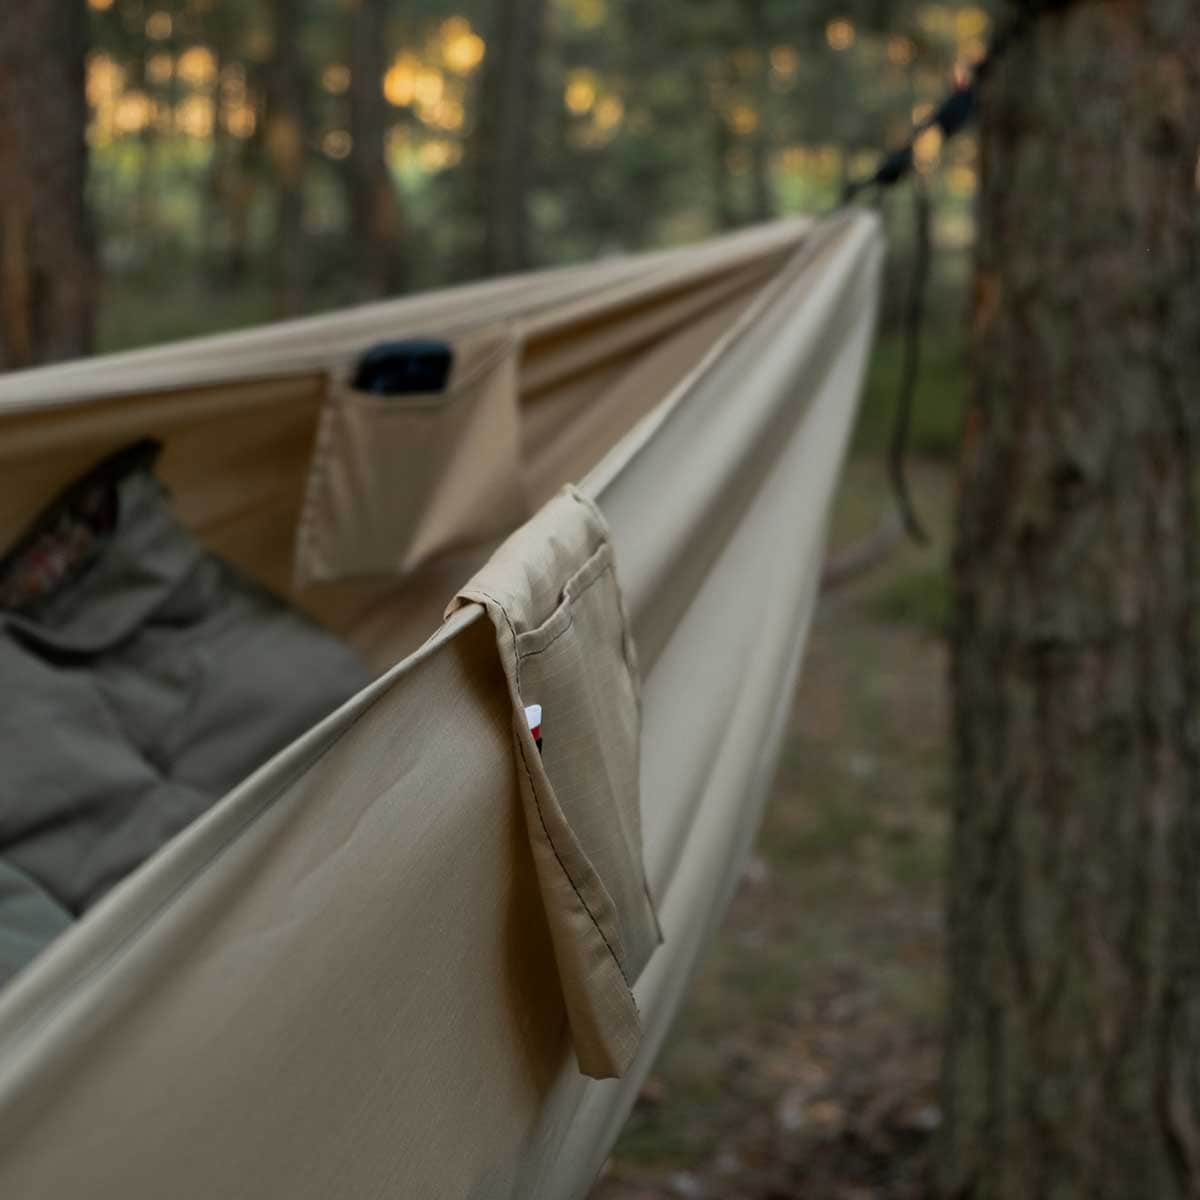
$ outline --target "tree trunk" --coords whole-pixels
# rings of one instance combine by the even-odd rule
[[[1200,1194],[1200,668],[1196,636],[1198,451],[1195,392],[1200,375],[1200,10],[1192,0],[1102,0],[1040,18],[986,82],[982,119],[983,172],[974,318],[975,385],[965,430],[955,568],[955,805],[948,908],[950,985],[940,1182],[943,1195],[978,1200],[1176,1198]]]
[[[627,118],[624,133],[625,153],[619,158],[622,168],[618,194],[621,241],[628,249],[642,249],[651,244],[657,218],[667,206],[664,193],[671,177],[664,159],[655,109],[655,85],[659,77],[657,69],[666,50],[660,30],[663,24],[662,12],[640,0],[623,0],[620,45],[622,53],[622,70],[627,80],[626,100]]]
[[[214,57],[212,95],[214,110],[210,158],[204,188],[202,205],[198,206],[200,226],[196,238],[202,247],[209,284],[215,286],[224,286],[236,281],[231,266],[235,256],[232,247],[234,222],[232,213],[238,150],[238,142],[227,129],[222,119],[222,73],[234,58],[234,41],[226,10],[219,7],[210,19],[210,48]]]
[[[268,72],[265,144],[274,175],[277,197],[274,266],[274,280],[279,313],[287,317],[304,311],[308,277],[306,249],[304,243],[304,185],[309,157],[306,84],[299,42],[305,7],[304,0],[272,0],[273,38],[273,58]]]
[[[537,115],[540,97],[540,53],[547,0],[496,0],[491,34],[481,80],[474,152],[481,183],[479,196],[482,226],[482,273],[500,275],[533,266],[528,206],[535,159]]]
[[[400,205],[386,159],[386,142],[389,114],[382,86],[389,59],[387,36],[388,0],[357,0],[353,15],[351,55],[351,128],[353,143],[349,164],[350,208],[358,290],[363,296],[376,297],[400,290],[404,277],[400,243],[402,224]]]
[[[5,8],[0,31],[0,370],[87,354],[92,348],[98,270],[85,199],[87,164],[84,78],[87,31],[86,6],[51,0],[22,0]]]
[[[711,160],[713,208],[713,218],[716,229],[722,231],[734,228],[740,223],[733,187],[733,179],[729,159],[734,150],[734,140],[725,116],[720,110],[709,114],[711,133]]]
[[[138,233],[138,264],[141,269],[148,263],[156,263],[163,249],[162,229],[159,218],[159,200],[163,185],[160,175],[160,134],[153,118],[146,120],[138,132],[137,181],[136,201],[131,216]],[[158,87],[150,78],[149,59],[157,43],[151,43],[144,37],[139,37],[133,66],[137,87],[151,104],[159,104]]]

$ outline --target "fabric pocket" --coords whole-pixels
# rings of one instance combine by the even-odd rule
[[[454,365],[448,387],[443,392],[389,397],[359,392],[350,385],[349,368],[332,376],[320,420],[297,537],[296,578],[298,585],[353,576],[408,573],[441,554],[492,540],[518,525],[528,513],[519,467],[518,373],[519,341],[509,328],[494,327],[462,337],[454,345]]]
[[[569,488],[514,534],[457,597],[451,608],[472,600],[484,606],[496,627],[498,646],[513,700],[513,738],[528,832],[580,1070],[596,1078],[621,1076],[631,1063],[640,1042],[640,1021],[631,989],[661,938],[643,867],[639,788],[640,697],[636,661],[603,519],[587,500]],[[542,706],[542,750],[534,741],[523,710],[532,703]]]

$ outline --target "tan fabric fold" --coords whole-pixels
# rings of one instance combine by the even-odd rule
[[[528,832],[580,1070],[598,1079],[622,1075],[632,1060],[640,1043],[640,1021],[631,988],[662,938],[644,876],[638,782],[640,701],[637,666],[604,521],[591,503],[569,487],[512,536],[458,595],[450,610],[470,601],[483,605],[496,629],[499,652],[513,701],[513,735]],[[540,753],[527,724],[525,706],[541,705],[543,743]]]
[[[162,468],[183,520],[204,543],[274,587],[285,587],[325,382],[376,339],[426,334],[451,340],[511,320],[523,331],[524,480],[549,498],[571,477],[604,514],[603,523],[573,496],[557,496],[487,562],[488,546],[434,559],[410,574],[320,583],[301,600],[384,670],[379,679],[249,778],[105,897],[0,996],[0,1197],[27,1200],[324,1200],[342,1196],[458,1200],[583,1200],[634,1102],[739,877],[775,766],[820,574],[825,517],[851,431],[873,329],[882,265],[882,234],[873,215],[855,211],[816,226],[781,224],[667,255],[455,290],[287,326],[0,378],[0,532],[10,536],[52,491],[105,451],[146,432],[167,441]],[[553,329],[584,296],[597,307],[663,301],[788,245],[799,253],[743,302],[731,294],[615,357],[534,391],[540,336],[567,345]],[[543,705],[544,758],[537,755],[517,707],[522,700]],[[429,636],[441,608],[476,572],[479,595]],[[643,862],[663,943],[639,897]]]
[[[406,574],[437,556],[498,537],[522,520],[527,510],[519,469],[518,339],[503,325],[463,336],[454,342],[454,368],[448,388],[439,393],[383,397],[354,390],[345,370],[334,374],[321,416],[296,544],[297,584],[359,575]]]

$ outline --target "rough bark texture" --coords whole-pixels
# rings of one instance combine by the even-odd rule
[[[965,433],[955,574],[956,795],[949,893],[950,986],[941,1182],[943,1195],[962,1198],[1169,1198],[1200,1195],[1200,788],[1197,599],[1197,387],[1200,382],[1200,9],[1193,0],[1088,0],[1042,18],[987,82],[982,115],[983,181],[974,321],[975,387]]]
[[[53,0],[23,0],[5,7],[0,24],[0,368],[7,369],[86,354],[92,345],[97,271],[85,200],[86,169],[84,66],[87,30],[86,6]]]
[[[366,297],[381,296],[401,290],[404,280],[404,262],[401,248],[402,216],[399,198],[386,161],[386,141],[390,116],[381,85],[391,57],[387,37],[389,0],[356,0],[352,26],[351,65],[351,130],[353,145],[349,165],[351,218],[355,245],[356,270],[360,293]]]
[[[536,129],[541,88],[537,68],[546,17],[546,0],[498,0],[493,6],[493,20],[481,81],[474,152],[481,180],[482,226],[481,270],[485,274],[503,274],[534,266],[528,205],[535,167]]]

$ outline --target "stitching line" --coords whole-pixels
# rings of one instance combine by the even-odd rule
[[[612,573],[612,563],[610,559],[568,603],[571,604],[568,622],[550,641],[537,649],[518,656],[519,662],[537,656],[545,652],[574,626],[574,602],[585,596],[591,588],[607,574]],[[628,672],[629,665],[625,650],[624,622],[622,617],[622,659]]]
[[[620,974],[636,1014],[639,1010],[627,974],[598,920],[588,904],[571,873],[568,869],[548,828],[539,795],[527,759],[524,743],[518,733],[515,739],[543,831],[563,874],[570,884],[585,912],[594,925]],[[501,613],[513,639],[514,649],[514,670],[518,695],[520,692],[520,665],[522,658],[516,651],[516,634],[514,625],[506,610],[491,594],[475,586],[474,591],[488,599]],[[603,571],[596,578],[602,577]]]
[[[520,661],[537,656],[545,652],[552,646],[563,636],[573,628],[574,624],[574,614],[573,610],[569,614],[569,619],[562,629],[551,638],[550,641],[538,649],[518,656]]]
[[[622,661],[638,696],[638,706],[640,711],[640,682],[637,671],[630,659],[630,648],[632,640],[618,581],[615,574],[615,563],[610,544],[606,541],[601,544],[609,551],[605,564],[577,596],[583,596],[600,578],[611,572],[616,593],[615,597],[618,620],[622,630],[621,645]],[[660,944],[665,940],[654,899],[645,872],[644,864],[641,864],[641,884]],[[532,657],[546,649],[573,625],[574,614],[572,610],[571,622],[544,647],[525,656]],[[640,773],[640,744],[638,754]],[[584,504],[590,509],[590,504]]]
[[[524,742],[518,738],[522,761],[533,791],[543,829],[560,865],[609,951],[620,972],[636,1011],[638,1010],[629,979],[624,967],[616,955],[597,919],[592,913],[562,860],[547,827],[542,809],[526,759]],[[526,658],[530,658],[545,651],[574,626],[574,610],[572,605],[569,623],[545,646],[524,656],[516,655],[518,664]],[[586,595],[593,585],[609,572],[612,564],[611,559],[605,565],[572,600],[577,600]]]
[[[517,635],[513,624],[504,606],[491,593],[474,586],[471,590],[482,596],[493,604],[500,612],[504,619],[513,640],[514,654],[514,666],[517,689],[520,693],[520,657],[516,652]]]
[[[573,890],[603,941],[614,963],[618,968],[636,1012],[639,1011],[625,970],[603,930],[572,877],[561,857],[547,826],[538,793],[528,763],[523,742],[518,735],[517,742],[522,762],[535,802],[542,828],[563,873],[571,885]]]

